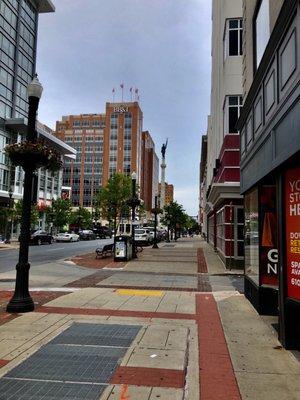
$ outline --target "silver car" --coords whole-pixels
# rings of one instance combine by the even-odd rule
[[[149,230],[140,228],[136,228],[134,234],[135,232],[134,238],[135,236],[135,242],[136,242],[142,245],[146,245],[150,244],[151,240],[151,236]]]
[[[79,235],[78,235],[74,233],[58,233],[55,238],[56,241],[59,242],[75,242],[79,241]]]

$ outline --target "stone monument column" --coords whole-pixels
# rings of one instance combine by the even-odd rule
[[[161,169],[161,183],[160,204],[160,208],[163,209],[165,205],[165,171],[166,167],[165,156],[166,151],[168,142],[168,138],[166,142],[167,143],[164,143],[161,149],[162,158]]]

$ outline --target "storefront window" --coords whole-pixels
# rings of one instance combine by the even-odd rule
[[[218,250],[222,251],[223,254],[226,255],[225,242],[225,209],[224,207],[218,211],[217,216],[217,246]]]
[[[264,285],[269,285],[278,286],[278,277],[277,273],[278,269],[278,250],[277,227],[276,191],[276,185],[263,185],[260,190],[260,230],[261,234],[260,241],[260,283]]]
[[[245,274],[250,278],[259,286],[259,231],[258,208],[258,189],[253,190],[245,195]]]

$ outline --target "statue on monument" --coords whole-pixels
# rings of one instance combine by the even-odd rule
[[[165,157],[166,150],[167,148],[168,140],[167,138],[166,143],[163,144],[161,149],[161,153],[164,160]]]

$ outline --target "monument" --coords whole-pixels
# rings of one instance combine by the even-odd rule
[[[166,143],[163,144],[161,150],[162,157],[161,170],[161,184],[160,203],[160,208],[163,209],[165,205],[165,170],[166,168],[165,155],[168,143],[168,139],[167,138]]]

